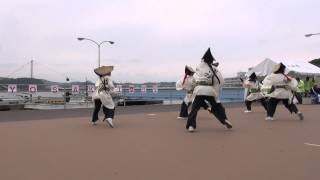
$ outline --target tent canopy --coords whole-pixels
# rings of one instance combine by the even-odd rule
[[[281,62],[286,66],[286,71],[287,73],[292,75],[309,76],[320,76],[320,68],[314,65],[307,62],[299,62],[279,61],[275,61],[268,58],[266,59],[248,71],[246,75],[248,76],[253,72],[255,72],[257,76],[265,76],[272,73],[274,65],[275,65]]]

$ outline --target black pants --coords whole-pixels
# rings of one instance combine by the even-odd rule
[[[109,109],[102,105],[102,103],[100,99],[95,99],[94,102],[94,109],[92,118],[92,122],[96,122],[99,118],[98,117],[99,112],[101,108],[101,104],[103,109],[103,111],[106,119],[107,118],[112,118],[113,120],[114,116],[114,113],[115,109]]]
[[[188,117],[188,109],[191,104],[191,103],[186,104],[184,101],[183,101],[181,105],[180,115],[178,116],[183,117]]]
[[[201,96],[196,96],[194,100],[192,105],[192,109],[188,117],[188,120],[186,126],[187,129],[191,126],[195,128],[196,128],[196,121],[197,113],[201,107],[208,107],[208,106],[205,101],[207,101],[211,106],[211,111],[216,118],[223,124],[225,124],[225,120],[227,119],[226,115],[225,110],[221,103],[218,103],[216,102],[214,97],[210,96],[205,96],[199,95]]]
[[[303,93],[296,92],[295,95],[300,105],[301,103],[302,105],[302,101]]]
[[[263,99],[255,100],[258,101],[262,104],[262,105],[267,112],[267,103],[265,98],[261,98]],[[254,101],[250,101],[246,100],[245,102],[247,109],[247,110],[251,111],[251,105]]]
[[[281,100],[284,105],[289,111],[291,114],[292,112],[297,113],[298,111],[298,110],[295,104],[292,104],[294,103],[289,104],[289,100],[288,99],[284,99],[270,98],[268,102],[268,106],[267,115],[269,117],[273,117],[274,114],[278,103],[279,103]]]

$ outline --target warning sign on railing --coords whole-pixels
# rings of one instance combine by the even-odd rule
[[[153,90],[153,93],[158,93],[158,85],[153,85],[153,89],[152,87]]]
[[[75,94],[79,94],[80,90],[80,89],[79,85],[72,85],[72,93]]]
[[[133,85],[129,85],[129,93],[134,93],[135,91],[135,86]]]
[[[94,92],[95,90],[95,85],[88,85],[87,91],[90,92]]]
[[[17,92],[17,85],[15,84],[9,84],[8,87],[8,92],[13,93]]]
[[[116,89],[115,91],[121,94],[123,90],[122,87],[122,85],[118,85],[117,84]]]
[[[33,84],[29,84],[29,92],[32,93],[36,93],[37,91],[37,85]]]
[[[147,86],[145,85],[141,85],[141,93],[146,93],[147,91]]]
[[[52,85],[51,88],[51,92],[54,93],[58,93],[59,91],[59,86],[57,85]]]

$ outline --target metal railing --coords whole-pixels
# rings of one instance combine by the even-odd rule
[[[45,105],[49,107],[52,106],[63,106],[63,108],[68,108],[72,106],[79,105],[86,107],[91,107],[92,103],[91,96],[92,92],[89,92],[87,86],[83,85],[79,85],[79,92],[72,92],[71,85],[59,85],[58,92],[51,92],[51,84],[37,84],[37,92],[33,93],[29,92],[29,84],[17,84],[17,92],[8,92],[8,84],[0,84],[0,103],[23,104],[30,105]],[[178,91],[173,87],[158,87],[157,92],[153,92],[153,87],[147,87],[145,91],[141,91],[141,88],[139,87],[134,88],[134,92],[127,85],[122,85],[122,92],[119,92],[119,95],[114,98],[118,102],[122,102],[124,106],[128,101],[161,101],[165,104],[176,104],[181,102],[185,96],[186,91]],[[222,91],[220,98],[222,102],[242,102],[244,95],[244,89],[241,87],[225,87]],[[68,91],[71,95],[66,95]]]

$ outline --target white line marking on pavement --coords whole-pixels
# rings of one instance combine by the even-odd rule
[[[312,146],[320,147],[320,145],[316,144],[308,143],[304,143],[305,145]]]
[[[156,116],[156,114],[146,114],[149,116]]]

